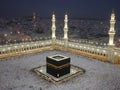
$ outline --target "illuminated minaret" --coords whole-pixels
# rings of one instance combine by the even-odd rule
[[[56,38],[55,32],[56,30],[55,22],[57,20],[55,19],[55,15],[53,13],[52,18],[52,28],[51,26],[52,34],[52,43],[54,46]]]
[[[33,13],[33,18],[32,16],[33,22],[33,31],[35,31],[37,26],[36,19],[36,13]]]
[[[108,46],[113,47],[115,46],[114,41],[115,29],[114,31],[115,27],[115,23],[116,19],[115,21],[115,15],[114,11],[112,11],[110,23],[110,29],[108,33],[109,35],[109,41]]]
[[[64,21],[64,42],[65,48],[67,48],[68,42],[68,17],[66,13]]]

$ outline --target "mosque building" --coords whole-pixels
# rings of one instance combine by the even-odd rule
[[[116,33],[115,30],[115,25],[116,21],[115,18],[115,14],[113,10],[112,12],[110,22],[110,28],[108,32],[109,36],[109,39],[107,47],[102,47],[91,45],[79,43],[77,43],[69,41],[67,40],[69,39],[68,36],[69,29],[68,28],[68,16],[69,15],[65,14],[64,22],[64,26],[63,30],[64,32],[64,36],[62,40],[57,39],[56,32],[56,18],[54,13],[52,16],[52,28],[51,26],[52,34],[52,39],[50,40],[39,41],[19,43],[20,44],[13,44],[0,46],[0,58],[4,58],[14,56],[25,54],[31,53],[40,52],[48,50],[59,50],[66,51],[78,54],[89,57],[97,59],[103,61],[118,64],[120,64],[120,52],[119,48],[116,47],[114,41],[114,37]]]

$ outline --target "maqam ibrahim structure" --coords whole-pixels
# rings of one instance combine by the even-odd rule
[[[47,50],[59,50],[71,52],[77,54],[83,55],[88,57],[95,58],[102,61],[118,64],[120,64],[120,52],[119,48],[116,48],[114,43],[115,27],[115,21],[116,23],[115,17],[115,13],[113,12],[112,11],[110,23],[110,28],[109,33],[108,31],[109,37],[108,46],[106,47],[102,47],[94,45],[80,43],[76,42],[72,42],[67,39],[69,39],[68,36],[68,16],[66,13],[64,21],[64,26],[63,30],[64,32],[64,36],[62,40],[57,39],[56,36],[56,32],[55,34],[56,28],[56,24],[55,26],[56,21],[55,14],[52,15],[52,28],[51,26],[52,34],[52,39],[48,40],[40,41],[28,42],[16,44],[6,45],[0,46],[0,58],[4,58],[13,56],[25,54],[39,52]]]

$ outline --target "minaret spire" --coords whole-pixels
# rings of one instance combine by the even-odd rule
[[[108,46],[113,47],[114,45],[114,41],[115,29],[115,24],[116,20],[115,19],[115,14],[113,9],[111,16],[110,25],[110,29],[108,33],[109,35],[109,41]]]
[[[55,44],[56,37],[55,33],[56,29],[55,23],[56,21],[55,14],[53,12],[52,19],[52,28],[51,26],[52,32],[52,43]]]
[[[68,43],[68,16],[69,15],[65,14],[64,25],[64,45],[65,49],[67,49]]]

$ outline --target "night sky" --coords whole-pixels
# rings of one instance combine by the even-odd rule
[[[113,8],[117,16],[117,18],[120,18],[120,0],[0,0],[0,17],[13,17],[11,18],[18,17],[32,15],[34,11],[35,12],[41,17],[51,17],[52,12],[54,11],[54,12],[57,16],[58,17],[63,17],[65,13],[68,13],[69,17],[76,18],[81,18],[85,17],[94,18],[109,18],[112,10]]]

